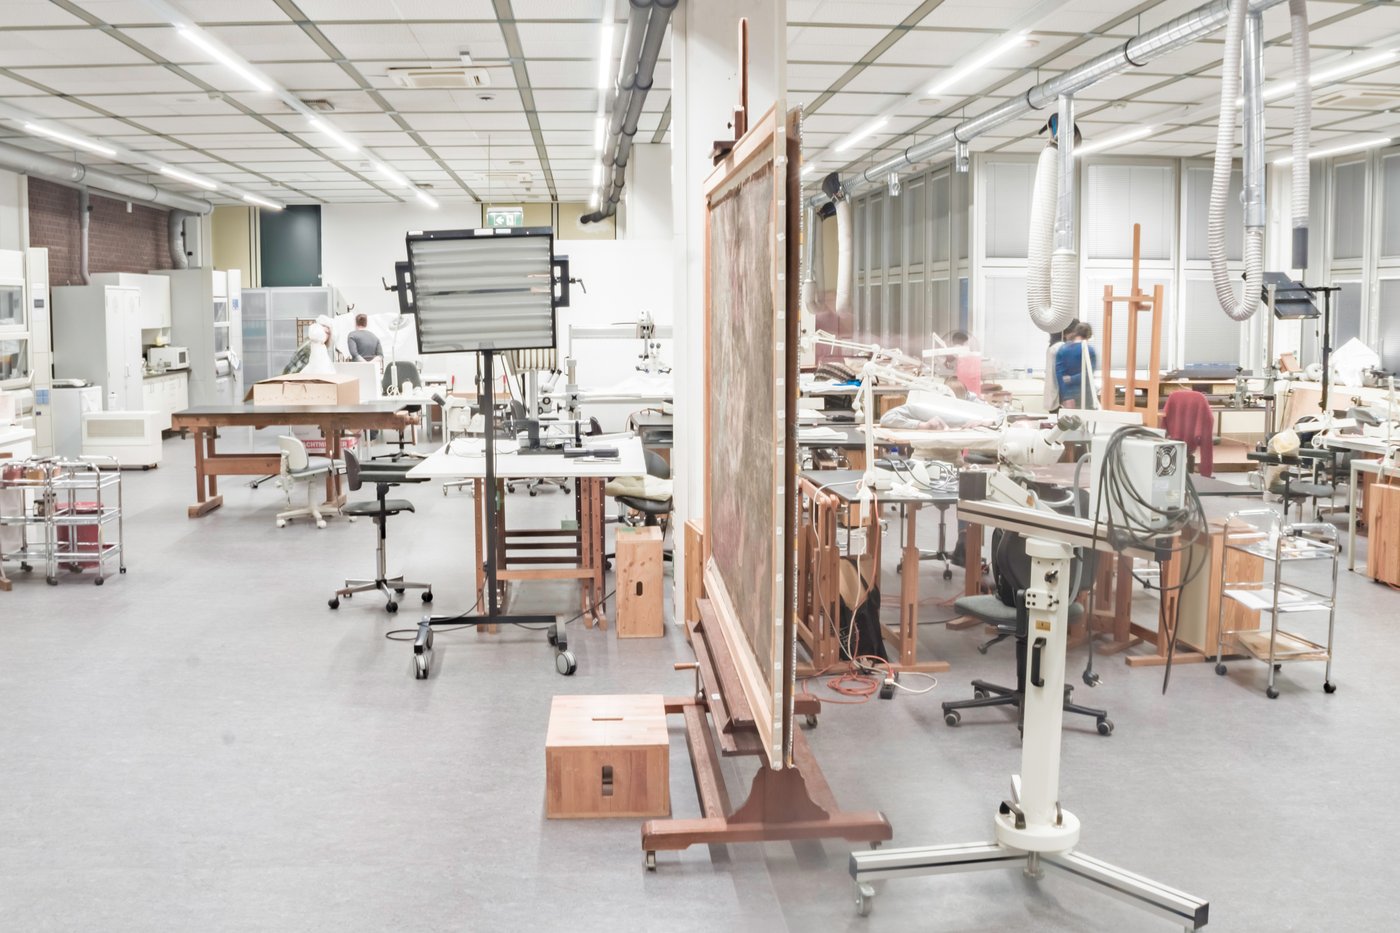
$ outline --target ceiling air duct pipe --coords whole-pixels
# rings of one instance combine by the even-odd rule
[[[1306,0],[1289,0],[1292,57],[1295,80],[1294,93],[1294,122],[1292,143],[1291,186],[1292,222],[1292,265],[1295,269],[1304,270],[1308,264],[1310,177],[1308,154],[1310,143],[1311,114],[1310,47],[1306,6]]]
[[[850,196],[882,180],[886,175],[945,155],[958,143],[970,142],[975,137],[1035,111],[1044,109],[1064,94],[1075,94],[1102,79],[1133,67],[1143,67],[1153,60],[1208,36],[1225,24],[1228,14],[1228,0],[1214,1],[1128,40],[1124,44],[1038,85],[994,108],[949,130],[907,148],[903,152],[844,181],[844,188]],[[1285,1],[1280,0],[1246,0],[1250,10],[1261,12]],[[825,202],[825,195],[813,196],[812,204]],[[1294,47],[1296,56],[1298,47],[1295,33]],[[1301,6],[1304,0],[1289,0]]]
[[[1263,268],[1265,212],[1264,187],[1262,73],[1262,33],[1258,19],[1248,13],[1246,0],[1231,0],[1229,19],[1226,26],[1220,108],[1208,218],[1208,245],[1213,284],[1220,306],[1233,321],[1245,321],[1259,308]],[[1242,298],[1236,298],[1226,258],[1226,209],[1233,162],[1236,99],[1240,92],[1242,51],[1244,60],[1244,177],[1243,184],[1245,241],[1244,246],[1245,282]]]
[[[87,187],[128,200],[166,209],[174,208],[200,215],[210,214],[214,206],[210,202],[161,189],[149,184],[87,167],[79,163],[71,162],[11,144],[0,142],[0,167],[70,187],[83,188]]]
[[[185,220],[191,216],[188,212],[172,209],[168,215],[168,244],[172,268],[181,270],[189,268],[189,263],[185,235]]]
[[[679,0],[630,0],[630,13],[616,89],[612,98],[611,115],[607,125],[602,159],[604,168],[604,190],[597,210],[580,218],[583,223],[598,222],[616,213],[625,181],[625,172],[641,113],[653,83],[655,67],[659,57],[669,19]]]
[[[1074,107],[1072,95],[1059,97],[1058,123],[1039,158],[1032,201],[1028,247],[1026,288],[1028,312],[1036,326],[1049,333],[1059,333],[1076,318],[1078,311],[1077,289],[1079,272],[1074,223],[1075,173],[1074,160]]]
[[[80,284],[89,285],[90,230],[91,218],[91,208],[89,190],[81,186],[78,190],[79,202],[80,240],[79,273]]]

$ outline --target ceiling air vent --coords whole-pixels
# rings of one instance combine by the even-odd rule
[[[423,67],[389,68],[386,73],[394,83],[403,88],[416,89],[476,89],[490,86],[490,78],[488,72],[482,68],[452,66],[439,68]]]
[[[1400,106],[1400,97],[1394,90],[1362,90],[1353,88],[1339,90],[1329,95],[1314,97],[1313,107],[1325,109],[1335,109],[1377,111],[1390,110]]]

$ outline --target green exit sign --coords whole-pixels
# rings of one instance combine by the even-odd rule
[[[523,207],[509,207],[487,208],[486,215],[486,226],[489,228],[520,227],[524,225]]]

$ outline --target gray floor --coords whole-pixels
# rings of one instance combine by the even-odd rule
[[[543,819],[543,736],[554,692],[685,692],[689,677],[670,668],[689,653],[681,637],[628,642],[573,626],[579,674],[561,679],[541,634],[443,635],[432,680],[412,680],[409,647],[382,634],[415,618],[416,606],[391,619],[372,598],[329,611],[324,601],[341,578],[371,569],[372,527],[364,523],[274,528],[281,493],[226,481],[226,507],[201,521],[184,517],[193,488],[189,444],[171,441],[159,471],[127,474],[129,574],[99,588],[78,580],[19,579],[0,606],[0,930],[771,930],[1112,931],[1174,928],[1057,877],[1036,885],[1013,874],[891,880],[866,920],[853,916],[844,844],[765,845],[662,855],[659,873],[643,872],[637,821],[554,822]],[[1103,685],[1080,698],[1109,708],[1118,730],[1105,739],[1077,720],[1065,728],[1062,800],[1085,822],[1081,850],[1212,900],[1212,930],[1392,930],[1400,899],[1383,841],[1400,831],[1391,798],[1396,752],[1397,595],[1343,571],[1336,696],[1323,696],[1321,665],[1285,666],[1279,700],[1263,697],[1264,666],[1239,663],[1222,679],[1206,665],[1179,666],[1164,697],[1160,669],[1127,669],[1119,658],[1102,662]],[[977,655],[979,633],[924,629],[953,669],[930,695],[827,708],[809,739],[837,796],[847,807],[883,809],[901,846],[988,839],[992,814],[1018,764],[1017,731],[999,711],[968,715],[956,731],[943,725],[939,701],[968,695],[968,679],[1011,677],[1009,646]],[[469,500],[420,486],[406,492],[421,509],[390,527],[392,564],[436,584],[436,609],[469,605]],[[672,794],[677,815],[696,813],[684,741],[673,727]],[[567,586],[546,586],[520,594],[518,607],[571,613],[578,600]],[[511,500],[542,517],[564,507],[562,495]],[[750,768],[727,763],[731,795],[742,798]],[[953,593],[930,571],[928,596]]]

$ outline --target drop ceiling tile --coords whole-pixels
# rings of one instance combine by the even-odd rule
[[[0,28],[0,63],[9,68],[52,65],[121,65],[147,63],[148,59],[107,34],[95,29],[23,30]],[[0,19],[6,16],[6,11],[0,11]]]
[[[460,20],[465,19],[495,21],[495,14],[491,0],[392,0],[299,0],[298,6],[310,18],[318,22],[332,22],[340,20]]]
[[[90,93],[116,92],[137,94],[151,92],[193,92],[197,90],[193,85],[163,67],[156,65],[122,67],[118,66],[78,68],[15,69],[16,73],[41,83],[60,93],[79,96]]]
[[[355,136],[360,133],[371,132],[394,132],[400,129],[392,117],[384,113],[343,113],[331,112],[318,115],[326,123],[343,133]],[[309,128],[308,118],[295,112],[284,114],[268,114],[268,119],[287,130],[298,133],[305,131]]]
[[[534,90],[536,109],[543,111],[562,111],[597,112],[599,91],[591,87],[582,89],[560,90]],[[648,94],[648,103],[659,95]]]
[[[219,116],[154,116],[146,117],[139,121],[144,126],[155,131],[177,136],[187,136],[191,134],[220,133],[239,133],[256,134],[266,132],[266,126],[252,117],[240,114]]]
[[[23,98],[8,98],[5,102],[30,114],[53,119],[82,118],[95,116],[93,110],[72,99],[48,96],[38,96]]]
[[[596,60],[600,47],[601,27],[597,21],[581,23],[553,23],[520,22],[516,24],[523,52],[527,58],[583,58]],[[621,43],[615,32],[614,55]]]
[[[513,0],[512,5],[516,20],[589,20],[600,22],[607,13],[613,10],[614,4],[600,0]],[[624,22],[620,17],[618,23]]]
[[[580,88],[594,86],[598,76],[598,68],[595,60],[548,60],[532,59],[526,61],[526,68],[531,84],[536,88]]]
[[[180,0],[179,6],[194,22],[203,24],[223,22],[285,22],[287,17],[273,0],[240,0],[233,2],[226,0]],[[165,19],[151,5],[139,0],[81,0],[80,6],[92,15],[102,18],[106,23],[126,25],[164,23]]]
[[[392,23],[368,24],[327,24],[321,27],[322,32],[344,55],[353,60],[381,60],[403,58],[411,60],[433,59],[456,60],[460,50],[469,49],[474,57],[486,59],[507,57],[507,52],[498,23],[492,21],[483,23],[447,22],[426,24]]]

